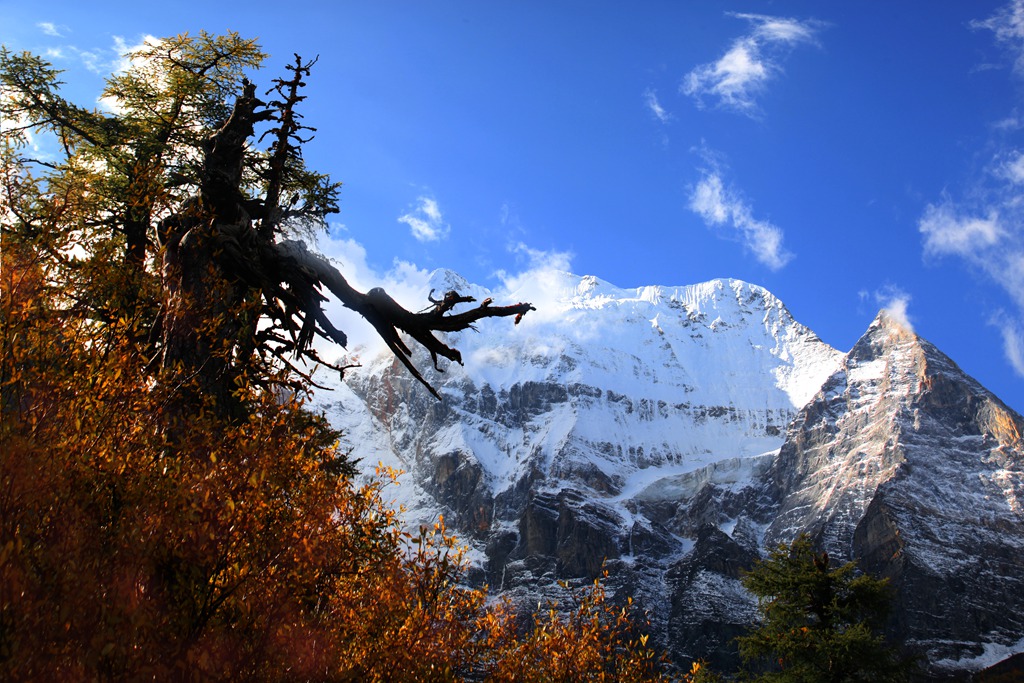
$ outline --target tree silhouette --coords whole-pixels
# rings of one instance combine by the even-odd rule
[[[301,238],[336,209],[338,184],[304,166],[300,149],[310,138],[297,110],[312,63],[297,57],[260,101],[245,74],[264,59],[254,41],[203,34],[157,40],[129,56],[133,65],[107,83],[108,112],[82,108],[61,98],[57,71],[38,57],[0,50],[0,615],[0,680],[193,680],[429,681],[490,680],[656,680],[663,669],[631,626],[628,610],[609,606],[597,585],[570,617],[553,613],[524,634],[511,607],[464,586],[462,550],[441,521],[414,534],[405,531],[385,495],[395,472],[359,484],[336,431],[301,404],[311,381],[301,363],[319,360],[311,341],[318,336],[346,342],[323,312],[324,288],[369,321],[421,382],[402,332],[437,358],[461,359],[437,334],[466,328],[484,317],[525,315],[530,305],[494,306],[489,300],[457,314],[469,298],[450,291],[421,313],[407,312],[382,291],[357,292],[328,260],[312,252]],[[25,157],[28,134],[52,135],[62,151],[57,161]],[[578,661],[567,669],[560,650],[569,642]],[[530,672],[518,667],[523,652],[531,654]]]
[[[461,363],[461,355],[435,334],[466,329],[484,317],[515,316],[517,323],[532,305],[493,306],[489,300],[456,315],[452,306],[474,300],[454,293],[425,314],[406,311],[381,289],[357,292],[330,261],[310,250],[300,235],[325,225],[326,216],[337,211],[338,183],[305,167],[301,150],[315,129],[304,125],[298,107],[305,98],[301,93],[313,64],[295,56],[287,78],[276,79],[265,103],[244,75],[264,58],[255,43],[231,34],[217,38],[204,34],[154,41],[131,55],[132,67],[109,80],[104,96],[114,104],[114,113],[83,109],[60,97],[58,73],[38,57],[0,52],[0,75],[4,88],[0,116],[18,125],[4,126],[7,164],[22,162],[16,174],[27,175],[26,162],[9,151],[27,131],[54,133],[64,151],[64,160],[45,165],[43,202],[53,219],[49,229],[79,233],[108,268],[111,254],[122,253],[118,279],[110,291],[82,293],[80,301],[102,323],[125,318],[151,342],[159,382],[179,386],[184,379],[200,397],[223,410],[239,412],[231,397],[240,378],[265,383],[277,376],[274,369],[283,365],[308,380],[298,366],[302,360],[324,364],[311,343],[318,336],[345,346],[348,338],[323,313],[324,288],[365,318],[417,379],[440,398],[411,361],[412,352],[400,332],[427,348],[436,366],[438,356]],[[21,215],[13,230],[29,233],[40,228],[38,217]],[[265,151],[254,144],[260,126],[266,129],[257,138],[272,141]],[[230,111],[224,103],[235,91],[239,93]]]

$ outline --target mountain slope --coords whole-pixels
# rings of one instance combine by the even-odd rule
[[[361,372],[349,373],[346,390],[318,397],[341,428],[358,428],[351,415],[366,410],[377,423],[373,438],[375,456],[403,469],[470,529],[488,527],[494,499],[516,499],[515,491],[529,486],[558,490],[565,480],[603,497],[625,497],[668,468],[683,472],[726,458],[751,456],[779,448],[788,421],[839,363],[840,354],[793,320],[783,305],[764,289],[738,281],[720,280],[688,287],[619,290],[596,278],[562,275],[557,285],[561,293],[555,309],[527,317],[518,328],[490,324],[479,334],[452,335],[449,341],[463,350],[466,366],[448,366],[446,374],[427,373],[446,400],[434,402],[385,354],[371,360]],[[437,272],[431,285],[483,297],[490,295],[446,270]],[[499,520],[521,512],[522,501],[509,500]],[[401,500],[415,510],[418,494]]]
[[[966,667],[990,649],[1018,647],[1024,632],[1024,455],[1021,418],[968,376],[936,348],[883,315],[876,320],[820,392],[797,417],[770,474],[770,486],[779,505],[765,537],[768,542],[785,541],[804,529],[817,534],[831,551],[858,558],[866,570],[889,577],[897,593],[895,629],[939,667]]]
[[[973,670],[1024,648],[1021,598],[1002,599],[1003,591],[1024,597],[1021,443],[1024,422],[931,345],[881,315],[847,355],[834,350],[793,319],[782,303],[763,288],[730,279],[690,286],[619,289],[592,277],[563,274],[545,283],[552,302],[517,328],[493,324],[449,340],[463,350],[466,364],[427,374],[445,400],[435,401],[388,356],[373,356],[335,392],[316,397],[334,423],[346,430],[358,456],[406,470],[395,495],[413,525],[443,513],[471,547],[476,579],[535,604],[538,594],[557,590],[555,579],[594,577],[604,565],[610,571],[610,589],[631,593],[652,612],[656,635],[680,661],[700,656],[725,667],[736,661],[733,641],[756,613],[738,578],[768,543],[787,542],[800,532],[814,533],[836,558],[857,558],[867,569],[890,577],[897,592],[894,633],[926,651],[936,671]],[[430,284],[483,298],[491,294],[441,270]],[[1000,601],[1017,611],[1000,615]]]

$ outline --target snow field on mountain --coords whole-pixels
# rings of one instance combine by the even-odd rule
[[[557,489],[558,476],[595,468],[609,481],[614,496],[640,472],[650,479],[696,470],[720,460],[755,456],[779,447],[791,416],[815,393],[843,356],[793,320],[783,305],[765,289],[736,280],[718,280],[691,286],[620,289],[595,277],[547,272],[542,282],[527,282],[520,291],[497,295],[469,283],[453,272],[441,270],[430,276],[435,298],[450,288],[481,300],[495,296],[497,304],[537,298],[538,311],[530,312],[517,327],[500,320],[481,320],[477,330],[446,335],[446,343],[461,350],[466,365],[448,364],[443,374],[428,374],[457,417],[421,445],[433,452],[459,452],[479,463],[494,494],[514,484],[530,466],[557,476],[548,485]],[[521,421],[480,414],[464,407],[488,391],[498,396],[530,384],[560,387],[561,395]],[[368,378],[389,372],[392,361],[386,353],[362,359],[365,367],[353,372]],[[382,442],[379,435],[371,442],[381,447],[417,440],[410,434],[392,434]],[[411,469],[407,457],[392,451],[389,459]],[[411,492],[401,497],[412,506],[421,498]]]
[[[806,532],[817,533],[836,558],[858,553],[896,581],[907,638],[953,669],[972,669],[1020,649],[1021,621],[1004,606],[1020,604],[1024,474],[1021,457],[1024,421],[901,322],[881,313],[847,355],[834,350],[803,326],[767,290],[733,279],[684,287],[617,288],[599,279],[548,272],[513,294],[492,294],[441,270],[431,280],[436,296],[450,287],[500,305],[528,299],[539,307],[515,327],[502,320],[481,320],[477,331],[448,335],[445,341],[462,351],[466,365],[449,364],[438,374],[422,350],[412,360],[445,399],[437,403],[390,355],[367,353],[334,398],[317,396],[365,462],[382,461],[409,472],[389,494],[406,507],[406,526],[432,522],[441,512],[467,524],[459,538],[471,545],[470,560],[496,586],[530,594],[546,590],[559,572],[592,572],[596,554],[608,554],[629,587],[650,599],[664,629],[700,640],[716,622],[727,640],[730,626],[753,619],[753,605],[732,572],[750,553]]]

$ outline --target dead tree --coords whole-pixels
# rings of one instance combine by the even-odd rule
[[[456,313],[455,307],[475,300],[451,291],[425,311],[416,313],[406,310],[380,288],[357,292],[331,262],[309,250],[304,241],[284,238],[287,227],[297,222],[322,220],[325,214],[336,211],[337,185],[301,164],[301,146],[312,129],[303,125],[295,107],[304,99],[300,92],[312,63],[305,63],[296,55],[289,80],[279,79],[267,94],[275,97],[267,104],[256,96],[254,85],[246,81],[228,120],[205,143],[198,195],[161,222],[163,293],[161,368],[164,375],[194,378],[195,388],[227,403],[240,372],[252,378],[268,377],[271,365],[283,363],[309,381],[298,361],[326,364],[316,353],[311,342],[319,336],[346,347],[347,336],[333,325],[323,310],[324,288],[368,321],[412,374],[439,400],[440,396],[411,362],[412,350],[403,335],[426,348],[437,368],[438,356],[462,364],[460,352],[442,342],[437,333],[464,330],[483,318],[514,316],[516,324],[532,307],[528,302],[495,307],[489,298],[473,308]],[[273,139],[269,153],[257,164],[249,146],[258,124],[271,123],[265,134]],[[255,169],[264,189],[257,197],[246,190]]]

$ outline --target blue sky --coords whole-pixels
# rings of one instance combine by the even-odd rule
[[[346,183],[327,247],[358,272],[357,283],[379,279],[399,289],[427,270],[446,266],[485,286],[498,287],[513,277],[551,266],[597,276],[621,287],[688,284],[728,276],[763,285],[782,299],[797,318],[838,349],[849,350],[881,307],[889,307],[1015,409],[1024,412],[1024,6],[1024,1],[790,2],[613,2],[595,1],[389,2],[12,2],[0,0],[0,42],[45,55],[66,72],[67,94],[82,103],[93,102],[119,54],[149,36],[233,30],[258,39],[270,56],[256,82],[265,85],[291,61],[293,53],[319,58],[307,93],[306,122],[320,130],[305,152],[310,165]]]

